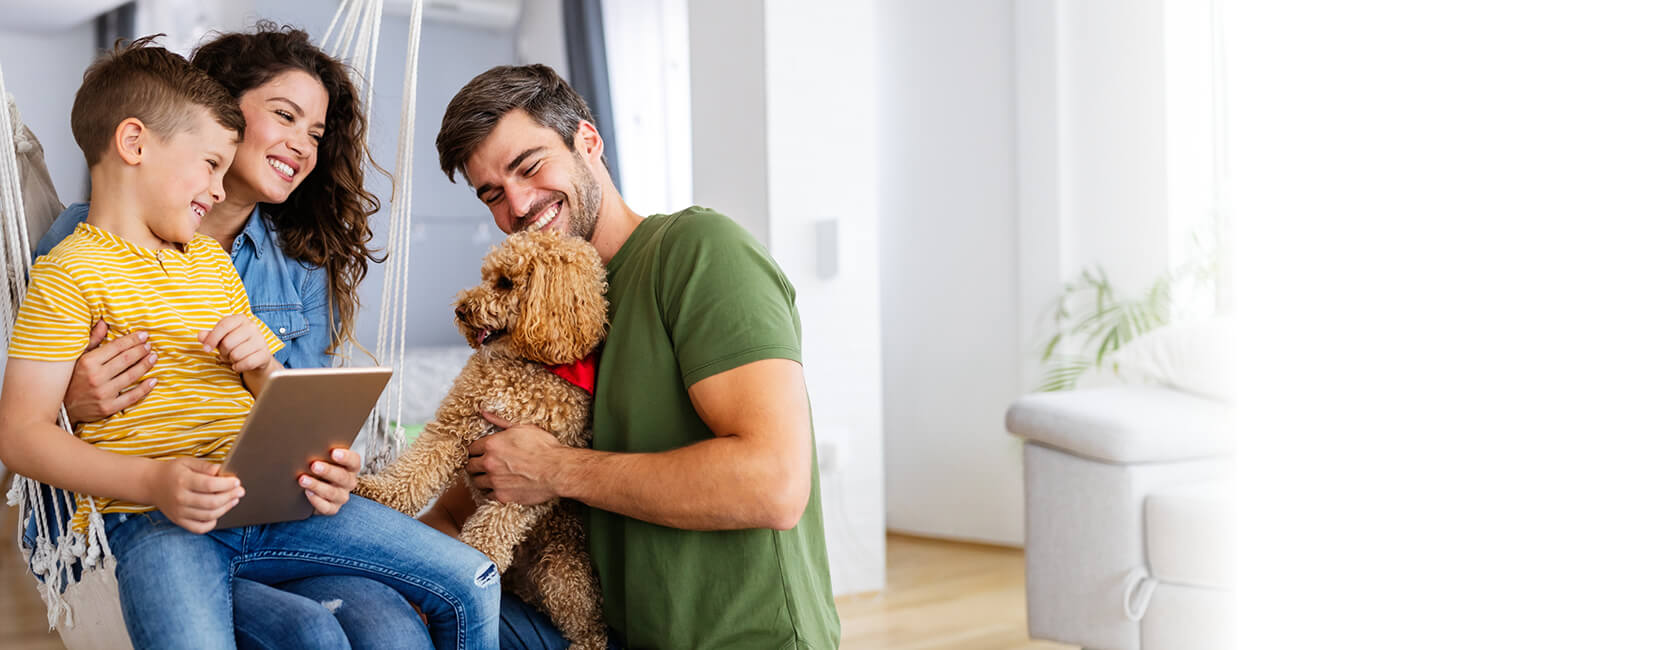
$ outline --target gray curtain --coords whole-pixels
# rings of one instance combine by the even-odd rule
[[[562,0],[562,16],[564,24],[568,66],[568,81],[589,105],[605,144],[604,156],[607,168],[622,193],[623,188],[617,165],[615,129],[607,65],[601,0]]]
[[[136,3],[130,2],[97,16],[95,50],[102,53],[110,49],[118,39],[129,41],[141,36],[136,33]]]

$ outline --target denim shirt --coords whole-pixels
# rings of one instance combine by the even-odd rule
[[[274,355],[286,368],[313,368],[330,366],[333,358],[325,352],[333,336],[329,320],[326,269],[286,257],[272,223],[261,215],[260,207],[254,210],[245,227],[235,239],[231,255],[233,263],[243,282],[254,313],[286,346]],[[35,258],[45,255],[88,217],[88,203],[74,203],[62,212],[32,252]]]

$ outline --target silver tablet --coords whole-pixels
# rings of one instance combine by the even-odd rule
[[[240,477],[245,494],[240,503],[218,520],[217,529],[304,519],[314,512],[297,481],[313,460],[324,460],[331,447],[350,447],[393,373],[389,367],[284,369],[273,372],[222,466],[222,474]]]

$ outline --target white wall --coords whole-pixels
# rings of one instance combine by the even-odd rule
[[[878,164],[878,140],[862,135],[876,133],[874,11],[870,3],[803,3],[796,0],[779,0],[766,3],[766,33],[771,235],[771,250],[798,291],[804,337],[803,349],[819,451],[824,454],[824,514],[836,594],[881,590],[885,587],[882,442],[882,325],[880,317],[878,184],[872,172]],[[837,257],[831,276],[819,271],[819,256]],[[824,221],[835,227],[835,238],[819,242],[819,229]],[[837,99],[835,88],[848,89]]]
[[[48,31],[26,31],[0,30],[0,64],[8,92],[12,94],[26,123],[41,141],[49,171],[62,201],[66,203],[85,200],[88,194],[88,174],[82,155],[71,134],[69,123],[70,110],[84,70],[94,57],[96,36],[93,22],[88,21],[65,28]]]
[[[1162,0],[1000,0],[883,3],[881,12],[883,296],[888,527],[905,532],[1007,544],[1023,543],[1020,442],[1003,431],[1003,415],[1012,400],[1040,383],[1038,354],[1048,335],[1047,311],[1064,283],[1089,265],[1102,263],[1123,294],[1147,288],[1168,266],[1173,243],[1172,188],[1200,202],[1182,207],[1189,215],[1207,211],[1208,139],[1206,11],[1177,11],[1172,23],[1203,41],[1172,35]]]
[[[1019,392],[1021,355],[1017,354],[1016,247],[1017,208],[1012,6],[1008,0],[935,0],[879,5],[881,108],[881,244],[887,507],[887,527],[905,532],[1019,545],[1023,523],[1020,445],[1003,430],[1004,409]]]
[[[803,329],[804,364],[820,460],[824,515],[831,574],[836,595],[880,590],[885,587],[882,455],[882,359],[879,293],[877,134],[874,9],[870,3],[748,2],[697,0],[690,3],[694,146],[694,192],[697,202],[730,214],[763,239],[797,291]],[[838,237],[830,250],[839,260],[832,276],[818,273],[818,230],[821,223],[832,224]]]
[[[766,130],[766,94],[764,73],[766,69],[764,0],[690,0],[689,13],[692,135],[692,190],[694,202],[729,215],[762,241],[769,241],[770,228]]]
[[[1062,168],[1063,219],[1071,225],[1063,242],[1063,270],[1071,274],[1090,264],[1104,263],[1122,293],[1146,289],[1167,266],[1168,251],[1166,67],[1163,0],[1062,0],[1047,10],[1060,12],[1060,73],[1065,82],[1060,103],[1065,130],[1061,137],[1065,163]]]

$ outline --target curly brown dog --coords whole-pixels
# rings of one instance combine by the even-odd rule
[[[604,338],[606,326],[605,273],[594,247],[582,240],[548,232],[525,232],[513,234],[484,258],[481,284],[464,291],[457,297],[457,326],[476,351],[453,384],[432,421],[410,449],[378,475],[362,477],[355,492],[413,516],[464,472],[469,444],[494,429],[479,413],[488,410],[508,420],[551,430],[565,445],[590,446],[592,393],[562,377],[565,365],[586,359]],[[560,630],[581,649],[605,648],[606,627],[602,617],[599,584],[589,557],[582,505],[566,498],[538,506],[497,503],[473,488],[477,509],[463,525],[461,539],[489,556],[506,575],[508,584],[520,598],[541,605]]]

